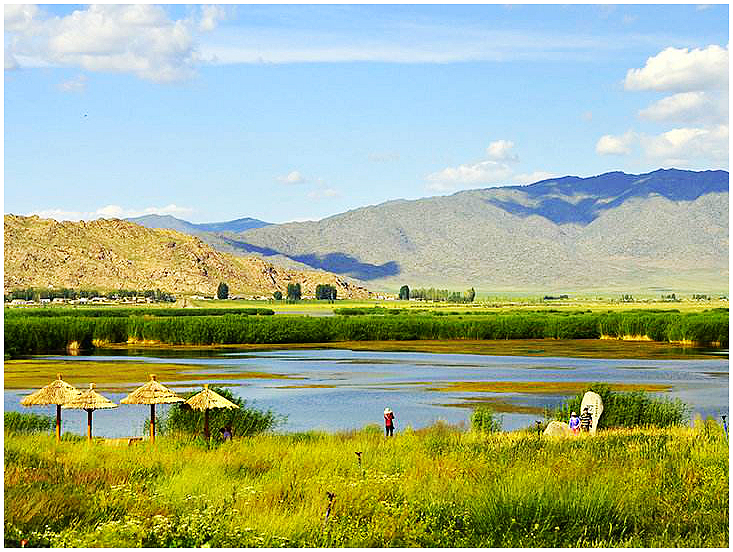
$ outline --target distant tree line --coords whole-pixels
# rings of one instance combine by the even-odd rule
[[[52,300],[57,298],[68,300],[75,300],[84,298],[89,299],[96,297],[101,297],[113,300],[128,298],[151,298],[157,302],[175,302],[176,298],[171,294],[164,292],[159,289],[142,291],[122,289],[105,292],[101,292],[93,289],[89,290],[76,290],[67,288],[53,289],[42,289],[26,288],[28,289],[14,290],[5,294],[4,298],[6,302],[16,299],[39,302],[42,299]]]
[[[403,286],[406,290],[407,299],[419,299],[429,301],[439,301],[459,303],[470,303],[474,301],[476,293],[473,287],[463,293],[444,289],[436,289],[432,287],[428,289],[422,288],[410,290],[407,286]],[[402,289],[399,297],[402,298]]]

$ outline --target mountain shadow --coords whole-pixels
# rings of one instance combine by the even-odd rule
[[[536,215],[546,218],[557,224],[575,223],[583,225],[589,224],[603,212],[617,207],[633,197],[646,198],[653,194],[660,195],[672,201],[693,201],[706,193],[729,192],[729,172],[720,170],[698,172],[673,169],[661,169],[650,173],[637,175],[614,172],[588,178],[583,178],[571,176],[541,181],[531,185],[506,188],[519,191],[527,195],[534,205],[529,206],[515,201],[489,198],[484,201],[520,217]]]
[[[340,252],[335,252],[322,255],[313,253],[297,255],[289,255],[271,248],[258,246],[219,235],[221,239],[229,245],[238,249],[267,256],[281,255],[290,259],[309,266],[315,269],[319,269],[364,281],[368,281],[397,275],[401,272],[399,264],[392,260],[382,264],[373,264],[360,261],[354,257]]]

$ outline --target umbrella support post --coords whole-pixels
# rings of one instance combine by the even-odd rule
[[[61,436],[61,405],[57,403],[56,408],[56,438],[57,442],[60,442]]]
[[[151,403],[150,408],[151,406],[150,421],[150,442],[153,443],[155,442],[155,405]]]
[[[92,438],[92,414],[93,410],[91,409],[84,409],[86,410],[88,415],[87,424],[87,437],[89,442],[91,442]]]
[[[207,408],[204,412],[204,433],[207,445],[207,450],[209,447],[209,414],[208,410]]]

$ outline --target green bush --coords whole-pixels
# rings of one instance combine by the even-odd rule
[[[4,412],[4,431],[17,434],[26,434],[47,432],[52,431],[55,426],[55,420],[52,416],[40,415],[31,413],[11,412]]]
[[[488,405],[483,405],[474,409],[470,418],[471,426],[474,431],[485,433],[498,432],[502,430],[502,425],[501,420],[497,419],[496,415]]]
[[[263,411],[248,407],[245,400],[235,396],[228,389],[216,387],[210,387],[210,389],[237,405],[239,409],[213,409],[209,411],[209,429],[211,437],[215,440],[220,440],[220,430],[225,427],[230,426],[234,436],[238,437],[255,435],[272,429],[282,420],[270,410]],[[166,415],[162,416],[158,424],[161,434],[186,434],[190,436],[203,435],[204,429],[204,412],[191,409],[186,403],[175,403]],[[187,399],[195,395],[199,391],[194,391],[183,396]]]
[[[673,400],[654,397],[642,391],[630,392],[613,392],[608,384],[594,383],[586,390],[594,392],[601,396],[603,403],[603,412],[598,423],[598,429],[611,428],[626,428],[650,426],[661,427],[668,427],[683,424],[689,420],[689,407],[677,398]],[[557,409],[553,418],[564,421],[569,420],[572,411],[579,413],[584,392],[568,400]]]

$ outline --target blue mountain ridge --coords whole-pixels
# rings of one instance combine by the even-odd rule
[[[523,217],[537,215],[544,217],[557,224],[575,223],[587,225],[597,218],[602,212],[619,206],[629,199],[637,197],[648,197],[654,194],[660,195],[672,201],[692,201],[705,194],[717,192],[729,192],[729,172],[722,170],[694,171],[674,169],[660,169],[649,173],[636,175],[615,171],[592,177],[584,178],[573,176],[544,180],[529,185],[500,188],[521,191],[537,204],[530,206],[514,201],[496,198],[486,198],[487,202],[515,215]]]

